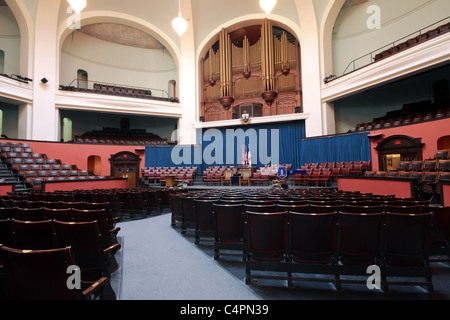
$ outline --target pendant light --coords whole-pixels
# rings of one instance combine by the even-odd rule
[[[181,12],[181,4],[179,0],[179,12],[177,17],[172,20],[172,26],[175,30],[178,35],[181,36],[186,30],[188,26],[188,24],[186,20],[182,17]]]
[[[69,3],[73,10],[78,14],[86,7],[86,0],[68,0]]]
[[[275,6],[277,2],[277,0],[260,0],[259,2],[262,9],[269,15]]]

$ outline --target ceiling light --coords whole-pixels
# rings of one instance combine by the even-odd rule
[[[261,7],[268,15],[270,14],[272,10],[275,6],[277,2],[277,0],[260,0],[259,2]]]
[[[67,0],[71,6],[74,11],[78,14],[86,7],[86,0]]]
[[[172,25],[178,35],[181,36],[187,30],[188,24],[186,20],[186,19],[183,18],[181,14],[181,5],[179,0],[179,12],[177,17],[172,20]]]

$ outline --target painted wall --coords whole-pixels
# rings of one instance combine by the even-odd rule
[[[17,53],[20,52],[20,33],[19,28],[13,15],[11,11],[8,7],[4,6],[0,6],[0,50],[4,51],[5,55],[3,73],[8,75],[15,74],[20,74],[20,55]]]
[[[26,143],[32,148],[34,153],[46,154],[49,159],[60,159],[63,164],[77,165],[77,168],[83,170],[87,170],[88,166],[88,157],[95,154],[101,158],[101,175],[110,176],[111,170],[109,158],[118,152],[127,151],[135,153],[135,149],[145,149],[138,146],[106,145],[82,144],[63,143],[51,142],[29,141],[13,140],[13,142]],[[144,152],[140,155],[141,159],[140,167],[144,166],[145,162],[145,155]],[[7,142],[12,140],[3,140]]]
[[[423,152],[423,160],[434,158],[437,147],[438,139],[444,136],[448,136],[450,131],[450,118],[409,125],[386,129],[381,130],[371,131],[371,134],[382,134],[383,138],[376,141],[371,141],[372,166],[374,171],[379,171],[379,162],[378,153],[375,149],[382,140],[395,135],[404,135],[416,138],[422,138],[422,143],[424,143]]]
[[[335,25],[333,37],[333,50],[334,72],[338,76],[343,74],[345,69],[351,61],[392,43],[417,31],[448,17],[448,12],[450,12],[450,1],[446,0],[398,0],[394,1],[384,0],[370,0],[358,5],[351,6],[343,9],[339,15]],[[373,5],[379,7],[379,15],[381,23],[380,29],[369,29],[367,23],[374,13],[371,11],[367,12],[368,8]],[[360,64],[373,62],[368,58],[360,61]],[[410,38],[405,38],[405,41]],[[382,51],[387,48],[378,51]]]
[[[169,53],[164,49],[149,49],[135,48],[116,44],[100,40],[82,33],[76,31],[64,41],[62,49],[60,69],[60,84],[69,85],[73,80],[77,78],[77,70],[80,69],[87,71],[89,81],[95,81],[109,83],[119,84],[127,86],[149,88],[162,90],[168,92],[169,80],[178,80],[175,62]],[[168,98],[166,94],[162,95],[156,90],[153,95]]]

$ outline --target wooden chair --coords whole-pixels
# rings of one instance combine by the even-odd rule
[[[430,246],[430,262],[450,262],[450,207],[438,206],[422,206],[421,213],[426,213],[433,212]]]
[[[196,218],[195,237],[195,244],[199,244],[202,238],[209,238],[213,240],[214,238],[214,203],[218,203],[219,199],[194,199],[195,207]]]
[[[241,256],[243,261],[245,261],[246,255],[246,247],[244,227],[245,223],[244,224],[243,204],[230,204],[214,203],[214,259],[216,260],[220,258],[220,256],[234,256],[238,254],[235,251],[241,252],[237,255]]]
[[[313,276],[305,280],[314,281],[323,281],[323,279],[318,280],[315,274],[327,274],[332,276],[330,282],[336,282],[336,265],[337,261],[336,252],[337,213],[332,213],[314,214],[289,212],[289,242],[290,254],[292,261],[292,273],[313,274]],[[295,279],[294,275],[291,280]]]
[[[246,232],[247,230],[247,248],[246,271],[246,284],[250,284],[253,277],[261,278],[261,276],[251,274],[252,270],[261,271],[266,271],[268,268],[266,262],[272,263],[277,262],[288,262],[288,232],[287,228],[288,222],[288,216],[287,212],[279,212],[268,214],[250,211],[246,213],[247,217]],[[278,269],[279,264],[269,264],[269,271],[283,271],[283,269]]]
[[[186,233],[188,229],[195,232],[196,224],[196,213],[195,204],[194,200],[198,198],[195,196],[181,196],[180,199],[182,208],[181,225],[181,234],[185,234]]]
[[[381,271],[385,281],[384,289],[387,291],[391,276],[396,280],[393,282],[397,285],[406,285],[425,286],[430,293],[434,292],[431,269],[429,263],[430,238],[431,232],[432,213],[428,213],[416,215],[409,215],[393,213],[387,214],[386,229],[384,240],[384,245],[382,267]],[[398,277],[407,278],[411,277],[416,279],[412,281],[405,280],[400,282]],[[423,281],[415,281],[419,278],[423,279]]]
[[[338,281],[338,288],[340,289],[342,283],[353,283],[366,284],[367,278],[367,267],[373,265],[380,265],[380,261],[382,252],[382,236],[384,217],[384,213],[361,214],[355,213],[339,213],[338,248],[337,253],[339,261]],[[340,277],[345,275],[360,276],[364,279],[343,279]]]
[[[88,284],[82,283],[82,289],[69,289],[67,285],[68,276],[67,271],[70,266],[76,265],[71,247],[48,250],[36,250],[26,251],[14,249],[0,245],[0,259],[3,264],[4,272],[8,290],[8,299],[13,300],[85,300],[104,299],[104,286],[110,282],[109,278],[105,277],[100,278],[93,284]]]
[[[445,171],[444,172],[450,171],[450,159],[440,159],[439,161],[438,159],[437,171],[443,172],[441,171]]]
[[[57,248],[54,235],[55,235],[53,222],[49,220],[43,221],[26,221],[12,220],[12,227],[14,234],[16,248],[26,250],[44,250],[53,249]]]
[[[55,221],[54,224],[57,242],[59,247],[72,247],[76,263],[81,268],[81,279],[84,281],[94,281],[102,277],[111,277],[110,267],[110,263],[114,255],[121,246],[120,244],[116,244],[107,248],[102,248],[102,245],[98,225],[95,221],[87,222],[65,222]]]
[[[386,205],[385,208],[385,212],[388,213],[394,213],[413,214],[419,214],[421,210],[421,206],[417,205],[407,205],[409,206],[401,205]]]
[[[226,169],[221,177],[221,184],[222,186],[226,184],[230,185],[231,187],[231,179],[232,175],[233,175],[231,170],[230,169]]]
[[[11,219],[7,219],[3,220],[0,220],[0,244],[3,244],[9,247],[13,247],[14,245],[13,232],[12,226]],[[0,264],[1,266],[1,261]]]
[[[182,206],[180,196],[179,194],[171,194],[170,197],[171,217],[171,226],[175,226],[179,221],[181,224],[182,218]]]

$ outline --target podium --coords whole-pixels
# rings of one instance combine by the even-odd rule
[[[173,187],[175,184],[175,180],[176,176],[174,175],[167,175],[165,176],[166,182],[166,187]]]

